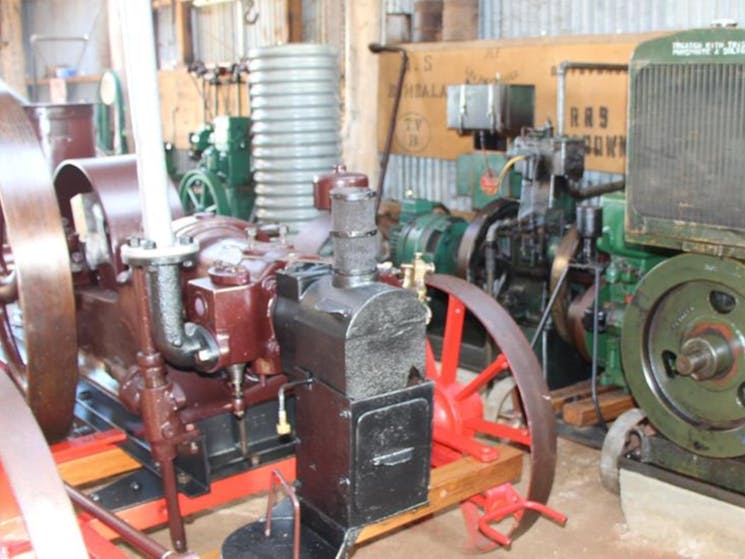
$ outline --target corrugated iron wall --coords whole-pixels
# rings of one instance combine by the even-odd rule
[[[267,46],[287,42],[289,37],[286,0],[254,0],[253,3],[229,2],[193,9],[192,31],[195,49],[195,58],[210,63],[225,63],[234,62],[244,57],[249,49],[262,46]],[[247,14],[243,10],[250,6]]]
[[[479,37],[484,38],[502,38],[589,34],[634,33],[708,26],[714,18],[732,18],[745,25],[745,3],[741,0],[525,0],[480,0],[480,24]]]
[[[724,18],[732,19],[745,26],[745,0],[480,0],[479,37],[485,39],[597,34],[634,33],[710,26],[712,19]],[[455,187],[455,162],[450,160],[397,155],[393,154],[390,159],[385,187],[387,197],[399,199],[410,189],[416,195],[440,201],[454,209],[468,209],[469,199],[457,195]],[[412,13],[413,0],[384,0],[385,13]],[[586,172],[584,181],[593,184],[617,179],[621,176],[598,172]]]

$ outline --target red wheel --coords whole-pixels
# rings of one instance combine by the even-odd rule
[[[427,376],[435,381],[433,460],[435,466],[444,464],[467,454],[483,461],[494,460],[499,452],[487,441],[497,439],[503,443],[518,446],[530,456],[530,463],[522,509],[517,512],[507,512],[516,519],[506,541],[526,531],[542,513],[561,521],[561,516],[541,505],[548,499],[553,483],[556,460],[556,424],[548,388],[542,376],[540,364],[520,329],[505,310],[482,290],[458,278],[442,275],[432,275],[427,281],[432,297],[446,298],[445,324],[439,365],[429,344],[427,348]],[[465,318],[469,314],[469,321],[478,323],[494,345],[496,358],[492,359],[468,382],[460,382],[457,376],[463,343]],[[515,413],[510,417],[486,417],[483,394],[495,383],[508,383],[504,395],[510,395]],[[471,504],[485,509],[484,500],[496,497],[486,494],[472,500]],[[499,540],[485,524],[480,522],[480,530],[495,540]],[[483,549],[498,545],[492,541],[492,546],[479,546]]]

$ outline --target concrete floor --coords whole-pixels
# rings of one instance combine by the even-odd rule
[[[557,475],[549,505],[566,514],[570,519],[564,528],[544,519],[539,520],[532,529],[516,541],[510,551],[497,550],[482,556],[510,559],[531,558],[599,558],[670,559],[680,557],[699,559],[713,556],[698,548],[694,554],[682,548],[678,553],[658,551],[649,541],[642,541],[630,534],[624,520],[618,497],[607,492],[602,488],[598,476],[599,451],[560,439]],[[464,528],[459,508],[455,508],[357,548],[353,559],[399,558],[424,557],[428,559],[447,559],[466,556]],[[223,539],[235,529],[262,516],[265,505],[264,498],[254,498],[229,507],[219,509],[191,520],[186,528],[191,549],[212,558]],[[162,530],[155,533],[156,538],[164,543],[168,542],[167,534]]]

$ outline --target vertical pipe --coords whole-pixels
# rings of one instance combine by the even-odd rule
[[[139,190],[142,210],[144,234],[147,239],[155,242],[158,249],[174,245],[174,237],[171,227],[171,216],[167,190],[168,186],[160,110],[151,0],[119,0],[118,5],[121,22],[125,64],[134,138],[136,147]]]

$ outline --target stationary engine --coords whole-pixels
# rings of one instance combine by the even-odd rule
[[[273,557],[309,546],[330,557],[345,553],[357,542],[437,510],[429,496],[451,477],[431,475],[431,469],[456,467],[465,482],[437,507],[464,502],[479,537],[472,546],[486,549],[507,544],[543,514],[562,523],[564,517],[544,505],[552,485],[556,449],[554,419],[538,364],[511,318],[479,289],[454,278],[427,275],[427,267],[416,263],[403,279],[378,270],[374,196],[364,175],[337,170],[319,181],[319,209],[330,207],[333,259],[298,252],[286,236],[286,228],[203,214],[149,224],[136,192],[142,190],[135,157],[68,160],[58,167],[53,188],[24,111],[9,94],[0,95],[8,125],[0,131],[8,146],[0,160],[0,176],[20,169],[24,192],[12,180],[0,181],[4,223],[8,234],[2,255],[2,346],[10,375],[21,389],[48,441],[75,440],[75,455],[122,449],[137,461],[114,480],[100,479],[93,493],[59,485],[48,449],[25,426],[21,432],[35,453],[48,456],[50,471],[35,463],[33,478],[57,479],[49,494],[60,516],[71,515],[69,497],[88,515],[78,520],[89,531],[101,522],[147,555],[161,557],[165,549],[109,511],[116,510],[139,529],[167,522],[175,549],[188,557],[183,515],[281,484],[290,499],[269,508],[270,527],[250,525],[234,533],[223,545],[223,557]],[[467,386],[457,377],[465,314],[480,322],[499,353]],[[23,511],[32,509],[36,493],[23,490],[25,456],[12,446],[14,438],[0,448],[7,475]],[[433,353],[426,339],[429,299],[446,300],[452,321],[443,346]],[[488,416],[481,392],[497,380],[507,383],[513,413]],[[20,535],[0,530],[0,542],[29,538],[35,548],[45,535],[32,520],[20,520]],[[163,199],[172,216],[181,215],[175,189],[163,183]],[[523,497],[511,484],[521,472],[524,452],[530,456]],[[507,533],[491,525],[511,515],[516,519]],[[43,261],[36,259],[35,242],[45,246]],[[10,413],[29,415],[21,400]],[[27,165],[15,168],[11,150]],[[117,549],[106,543],[107,557],[116,557]],[[76,545],[72,527],[64,544]],[[3,394],[18,390],[2,383]]]
[[[712,461],[704,457],[723,459],[744,457],[745,397],[742,356],[743,258],[745,254],[745,230],[742,226],[743,197],[740,178],[745,170],[739,148],[743,141],[742,124],[745,114],[736,100],[745,86],[743,79],[745,34],[742,30],[719,28],[684,32],[643,43],[636,49],[631,62],[626,237],[631,242],[685,252],[662,262],[645,275],[624,313],[621,344],[624,372],[633,395],[655,429],[665,437],[646,437],[639,452],[643,460],[741,492],[742,462]],[[726,462],[737,475],[720,475]]]

